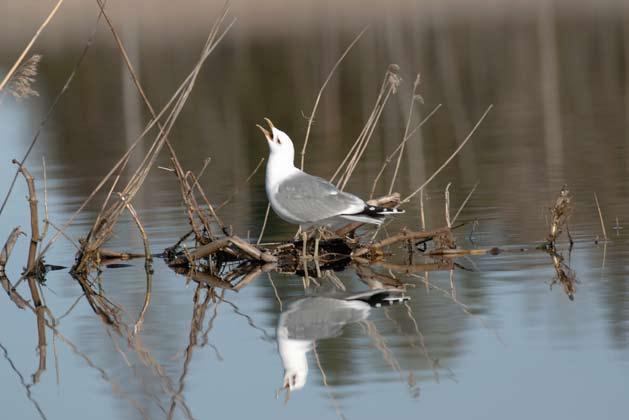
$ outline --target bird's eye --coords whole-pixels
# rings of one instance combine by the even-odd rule
[[[296,375],[293,375],[291,379],[292,379],[292,385],[295,386],[296,382]]]
[[[282,144],[280,138],[279,140],[279,136],[277,139],[277,143],[281,145]]]

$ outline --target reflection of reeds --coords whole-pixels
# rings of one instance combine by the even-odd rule
[[[0,342],[0,349],[2,349],[5,358],[8,362],[10,366],[19,378],[22,386],[25,390],[27,398],[29,399],[37,411],[40,417],[45,420],[48,419],[38,402],[34,398],[31,391],[32,384],[27,384],[22,373],[18,369],[13,361],[10,357],[6,348]]]
[[[554,252],[549,252],[551,257],[556,276],[553,280],[550,287],[551,287],[558,282],[560,283],[565,293],[570,300],[574,300],[574,296],[576,292],[576,274],[564,261],[563,256]]]

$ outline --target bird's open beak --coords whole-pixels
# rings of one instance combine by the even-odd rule
[[[264,118],[268,125],[271,130],[271,131],[268,130],[258,124],[255,125],[261,130],[268,141],[273,141],[272,129],[275,127],[270,119],[265,117],[266,118]]]

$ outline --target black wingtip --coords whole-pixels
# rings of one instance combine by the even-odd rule
[[[390,208],[378,206],[366,205],[362,212],[358,214],[363,214],[369,216],[378,218],[379,217],[391,215],[402,214],[406,211],[395,208]]]

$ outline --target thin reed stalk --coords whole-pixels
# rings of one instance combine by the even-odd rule
[[[455,223],[458,217],[461,212],[465,207],[471,197],[477,188],[479,184],[479,182],[477,181],[471,191],[470,191],[461,205],[452,219],[452,223]]]
[[[29,193],[28,198],[30,212],[31,236],[26,274],[36,274],[37,249],[40,239],[39,228],[38,203],[34,182],[34,179],[24,165],[20,164],[17,160],[13,159],[12,163],[18,165],[19,171],[24,177],[27,183]]]
[[[4,246],[0,252],[0,275],[4,272],[6,264],[7,264],[13,249],[19,237],[19,235],[23,233],[18,226],[13,229],[8,238]]]
[[[308,120],[308,124],[304,141],[300,154],[300,167],[302,171],[304,168],[304,161],[307,147],[312,125],[322,94],[333,75],[340,64],[349,52],[367,30],[366,26],[354,39],[349,45],[334,65],[328,75],[320,89],[317,96]]]
[[[599,202],[596,192],[594,192],[594,198],[598,213],[604,240],[606,242],[608,241],[608,237],[606,231],[605,225],[603,219],[602,213]]]
[[[407,138],[413,114],[414,106],[417,100],[421,100],[421,96],[416,92],[421,82],[421,78],[420,74],[417,74],[413,87],[411,102],[409,108],[409,113],[406,124],[403,139]],[[400,145],[400,149],[393,176],[389,187],[388,194],[392,193],[399,169],[403,155],[405,147],[405,141],[403,140]]]
[[[160,131],[143,160],[119,195],[124,200],[120,199],[110,205],[99,214],[86,239],[79,259],[73,270],[81,272],[87,269],[87,259],[91,259],[91,254],[103,245],[111,234],[119,216],[126,207],[126,202],[131,202],[143,183],[154,164],[162,147],[168,142],[167,137],[189,96],[191,92],[202,65],[213,50],[233,24],[229,24],[225,30],[221,32],[220,29],[229,9],[225,8],[222,14],[215,22],[204,47],[201,56],[193,70],[172,99],[174,104],[163,126],[159,125]],[[119,166],[127,160],[128,152],[119,162]],[[156,114],[152,121],[157,122],[158,117]],[[109,27],[115,32],[113,26]],[[108,19],[104,12],[102,14]],[[101,1],[97,0],[101,6]]]
[[[396,93],[401,80],[397,73],[400,67],[392,63],[387,69],[374,107],[366,123],[358,137],[337,169],[330,180],[333,183],[338,176],[339,178],[336,184],[339,189],[343,190],[366,149],[381,114],[391,94]]]
[[[62,88],[56,96],[49,108],[36,133],[20,162],[23,165],[30,154],[40,135],[43,128],[51,117],[53,111],[63,95],[68,89],[93,42],[102,14],[99,12],[91,34],[86,43],[76,63]],[[18,176],[18,171],[16,170],[8,190],[0,207],[0,215],[1,215],[5,207],[12,192]]]
[[[370,193],[370,197],[373,197],[377,184],[379,180],[383,174],[386,168],[398,152],[400,152],[406,143],[417,131],[420,128],[441,108],[442,104],[438,104],[434,109],[404,137],[402,141],[397,147],[385,160],[379,172],[374,179],[372,184],[372,188]]]
[[[449,229],[452,226],[450,218],[450,196],[449,189],[451,185],[451,182],[449,182],[446,187],[444,192],[445,198],[445,217],[446,225]]]
[[[489,113],[493,107],[493,105],[490,105],[463,141],[451,155],[422,185],[409,195],[401,201],[401,204],[408,202],[413,197],[421,191],[441,172],[460,151],[471,138],[476,131]]]

